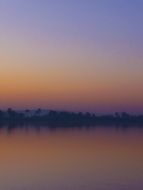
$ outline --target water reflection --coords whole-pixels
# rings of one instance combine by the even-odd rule
[[[0,129],[0,189],[7,190],[24,190],[22,189],[31,190],[97,190],[128,190],[126,189],[135,190],[143,190],[143,184],[142,180],[143,176],[143,128],[139,127],[115,126],[77,127],[36,126],[22,125],[24,126],[16,125],[3,125]]]
[[[90,131],[98,129],[108,129],[109,132],[111,130],[109,129],[115,130],[117,132],[121,132],[119,131],[126,132],[132,130],[143,130],[143,126],[139,125],[140,126],[132,125],[133,126],[125,125],[99,125],[93,125],[95,126],[89,125],[84,126],[82,125],[76,126],[72,125],[68,126],[67,125],[63,126],[55,125],[44,125],[36,124],[22,123],[17,123],[9,122],[11,123],[2,124],[1,122],[0,127],[0,133],[2,133],[4,132],[8,134],[9,135],[15,132],[20,131],[24,133],[33,132],[39,133],[39,135],[42,131],[47,132],[52,132],[60,130],[61,131],[67,131],[65,130],[72,131],[81,131],[85,130],[86,131]]]

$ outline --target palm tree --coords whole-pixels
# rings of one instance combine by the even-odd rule
[[[11,119],[15,118],[16,114],[16,113],[12,108],[8,108],[7,113],[9,118]]]
[[[42,111],[41,108],[38,108],[35,112],[36,117],[37,116],[40,115]]]
[[[28,109],[25,110],[26,117],[28,117],[29,116],[30,110]]]
[[[4,115],[4,113],[1,109],[0,111],[0,120],[3,119]]]

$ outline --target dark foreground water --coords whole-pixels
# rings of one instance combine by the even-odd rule
[[[0,190],[143,190],[143,129],[131,127],[125,128],[108,127],[80,128],[68,129],[62,128],[50,130],[52,129],[39,128],[35,129],[31,127],[26,129],[20,129],[16,128],[12,130],[3,127],[0,131]]]

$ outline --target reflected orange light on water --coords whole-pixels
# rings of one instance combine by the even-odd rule
[[[13,179],[13,184],[18,184],[18,179],[23,184],[25,183],[29,185],[28,179],[30,178],[30,181],[39,179],[39,182],[47,186],[48,184],[52,185],[57,182],[59,186],[63,184],[72,183],[76,184],[83,183],[85,179],[88,186],[96,187],[96,182],[107,180],[109,174],[112,179],[119,180],[127,180],[135,179],[139,181],[142,177],[143,169],[142,165],[143,155],[142,147],[143,143],[142,136],[142,130],[139,134],[137,130],[117,131],[115,129],[97,128],[98,129],[84,130],[61,130],[37,133],[32,130],[29,132],[23,132],[17,131],[8,135],[1,132],[0,139],[0,166],[1,170],[0,175],[4,180],[4,176],[8,179]]]

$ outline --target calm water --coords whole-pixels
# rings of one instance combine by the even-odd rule
[[[130,128],[100,127],[85,129],[87,128],[77,129],[79,128],[67,129],[62,128],[53,130],[42,128],[34,130],[32,127],[25,129],[18,129],[8,130],[4,128],[0,130],[0,190],[143,190],[143,129],[139,128]]]

